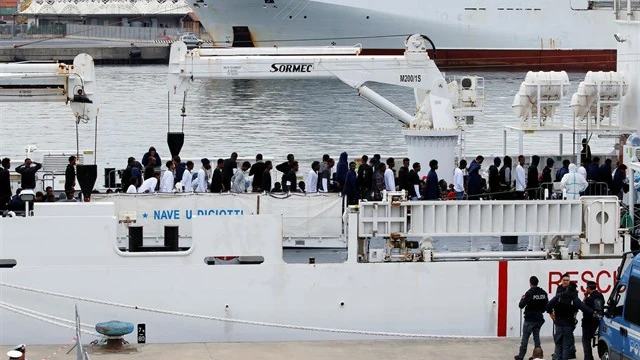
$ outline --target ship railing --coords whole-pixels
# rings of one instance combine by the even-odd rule
[[[561,199],[565,198],[560,182],[546,182],[540,184],[536,191],[536,199],[546,200],[557,199]],[[607,183],[603,182],[588,181],[589,185],[583,194],[580,195],[587,196],[601,196],[609,194],[609,188]]]
[[[43,192],[46,188],[48,182],[55,191],[55,184],[56,174],[53,172],[45,172],[39,180],[41,183],[41,185]]]
[[[634,20],[639,21],[638,17],[633,17],[633,12],[640,12],[640,0],[614,0],[613,4],[614,6],[614,11],[616,14],[616,20]]]

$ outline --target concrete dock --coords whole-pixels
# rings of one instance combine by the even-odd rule
[[[67,38],[44,38],[42,39],[12,39],[0,40],[0,62],[29,61],[56,61],[70,63],[79,53],[86,53],[92,56],[96,64],[168,64],[170,49],[170,43],[156,43],[149,41],[129,41],[125,40],[119,41],[94,40]]]
[[[404,360],[423,359],[502,359],[511,360],[518,351],[520,339],[508,338],[486,340],[397,340],[351,341],[284,342],[220,343],[154,344],[132,344],[128,350],[121,353],[108,353],[92,346],[86,347],[91,359],[128,359],[135,360],[204,359],[227,360],[262,359],[303,359],[307,360],[322,359],[345,360],[400,359]],[[27,344],[27,359],[76,359],[72,345],[54,346],[31,346]],[[551,338],[543,338],[542,343],[545,359],[550,359],[554,349],[554,345]],[[582,359],[583,355],[580,337],[576,337],[577,359]],[[530,338],[527,360],[533,349],[533,342]],[[2,356],[11,348],[4,346]]]

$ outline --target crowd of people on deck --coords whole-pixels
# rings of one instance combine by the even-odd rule
[[[540,173],[540,156],[533,155],[527,167],[525,155],[518,156],[515,166],[511,157],[495,158],[486,171],[482,170],[485,158],[479,155],[469,163],[462,158],[454,172],[452,184],[439,179],[438,160],[429,161],[427,176],[420,176],[423,164],[404,158],[398,168],[394,158],[382,159],[378,153],[370,157],[364,155],[355,161],[349,161],[347,152],[341,152],[337,162],[327,154],[310,164],[310,170],[299,179],[299,165],[292,153],[287,156],[287,160],[275,166],[279,178],[272,179],[273,165],[271,161],[264,161],[262,154],[257,154],[253,164],[248,161],[239,162],[237,153],[233,152],[228,159],[218,158],[214,164],[207,158],[202,158],[198,166],[192,161],[182,161],[178,155],[163,164],[159,154],[153,146],[143,155],[141,161],[129,156],[126,168],[121,171],[121,188],[115,192],[134,193],[171,193],[175,192],[216,193],[228,192],[233,193],[257,192],[278,193],[341,193],[350,205],[357,204],[360,200],[375,201],[382,200],[383,192],[406,191],[410,200],[487,200],[577,198],[582,195],[617,195],[621,200],[623,192],[628,192],[627,166],[619,163],[613,169],[611,160],[607,159],[601,164],[599,157],[592,157],[588,144],[584,142],[579,166],[564,159],[560,168],[554,171],[555,160],[548,157]],[[13,196],[9,181],[10,159],[4,158],[0,171],[0,205],[3,209],[19,203],[21,189],[35,189],[36,173],[43,166],[28,159],[14,170],[21,175],[21,186]],[[51,187],[36,194],[36,202],[76,201],[76,156],[70,156],[65,175],[65,192],[56,198]]]
[[[588,145],[584,144],[580,166],[563,159],[562,167],[554,171],[555,159],[547,158],[543,170],[539,171],[540,157],[534,154],[528,167],[524,155],[519,156],[515,165],[509,155],[502,158],[496,157],[486,171],[482,170],[484,156],[478,156],[468,164],[463,158],[455,169],[452,184],[438,178],[438,160],[430,160],[427,176],[419,177],[423,165],[408,158],[402,159],[402,164],[397,168],[395,158],[382,159],[378,153],[369,158],[366,154],[355,161],[349,161],[347,152],[341,152],[337,162],[327,154],[310,164],[310,170],[299,179],[299,165],[292,153],[287,156],[287,160],[275,166],[280,178],[272,179],[272,161],[264,161],[261,154],[256,155],[253,165],[248,161],[238,162],[238,154],[234,152],[228,159],[218,158],[214,166],[208,158],[201,159],[199,168],[191,161],[183,162],[178,155],[165,163],[166,170],[159,172],[160,156],[152,146],[144,155],[141,163],[132,157],[128,159],[127,167],[122,173],[122,188],[126,193],[171,192],[228,192],[235,193],[256,192],[315,193],[338,192],[347,198],[349,204],[355,204],[362,200],[374,201],[382,199],[383,192],[405,190],[411,200],[544,199],[558,198],[562,196],[556,190],[564,188],[564,197],[575,199],[582,195],[616,195],[620,197],[628,190],[626,165],[618,164],[612,169],[612,160],[606,159],[601,165],[599,157],[592,157]]]

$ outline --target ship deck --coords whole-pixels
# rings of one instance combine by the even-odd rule
[[[519,347],[520,339],[514,338],[498,338],[486,340],[474,339],[462,340],[454,339],[404,340],[344,341],[288,342],[210,343],[154,344],[131,344],[128,352],[108,353],[94,347],[86,347],[91,359],[152,359],[156,360],[175,359],[213,359],[217,360],[264,359],[333,359],[337,360],[376,359],[401,359],[405,360],[430,358],[437,359],[512,359]],[[27,357],[33,359],[77,359],[72,345],[62,346],[49,345],[47,346],[27,346]],[[542,337],[542,345],[546,358],[550,358],[554,348],[553,339]],[[576,336],[577,359],[584,358],[579,336]],[[531,338],[526,358],[530,356],[533,349],[533,341]],[[576,328],[576,335],[580,334],[580,329]],[[9,347],[4,347],[3,351],[8,351]]]

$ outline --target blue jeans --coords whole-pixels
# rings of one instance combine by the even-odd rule
[[[574,326],[560,325],[556,325],[555,329],[554,336],[555,349],[553,357],[554,360],[568,360],[572,347],[575,346],[575,341],[573,332],[574,330]]]
[[[521,344],[519,350],[518,359],[524,359],[527,351],[528,342],[531,335],[533,333],[534,347],[541,347],[540,336],[540,330],[543,324],[544,324],[544,320],[540,321],[526,321],[525,319],[522,330],[522,335]]]
[[[464,192],[465,191],[461,191],[459,192],[455,192],[456,198],[458,200],[463,200]]]

